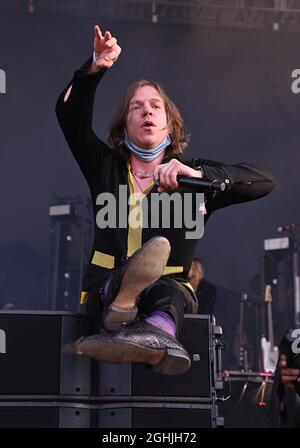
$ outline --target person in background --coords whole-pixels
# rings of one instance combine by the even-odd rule
[[[300,374],[300,370],[298,369],[288,367],[288,364],[286,355],[282,354],[281,353],[279,362],[280,370],[281,381],[284,386],[288,389],[295,390],[295,382],[298,378]]]
[[[296,388],[296,382],[299,378],[300,374],[300,370],[289,366],[288,359],[284,353],[280,353],[280,356],[274,376],[272,390],[271,405],[269,409],[270,421],[270,426],[273,427],[291,428],[300,426],[300,416],[297,415],[298,410],[297,401],[297,393],[299,396],[299,388]]]

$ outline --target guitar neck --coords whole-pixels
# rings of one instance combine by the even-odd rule
[[[272,310],[272,306],[271,302],[268,302],[267,305],[267,317],[268,335],[271,348],[272,350],[274,346],[274,334],[273,325]]]

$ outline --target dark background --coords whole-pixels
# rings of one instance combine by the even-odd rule
[[[27,14],[20,12],[0,11],[0,68],[6,71],[8,93],[0,95],[1,234],[0,239],[0,307],[11,301],[20,309],[45,309],[45,303],[49,232],[48,206],[54,194],[67,195],[88,194],[88,188],[69,150],[56,120],[54,110],[57,97],[78,67],[82,65],[92,52],[93,26],[97,22],[103,30],[110,30],[118,39],[122,52],[120,59],[105,76],[98,89],[94,115],[94,130],[105,139],[108,124],[124,90],[129,84],[140,78],[157,80],[165,87],[182,112],[191,135],[191,142],[187,157],[197,156],[230,163],[249,161],[261,164],[275,176],[278,186],[270,195],[252,203],[233,206],[215,213],[207,225],[203,239],[199,242],[197,255],[205,261],[207,278],[218,285],[217,315],[226,329],[234,328],[238,322],[240,291],[249,290],[249,282],[258,270],[264,239],[279,235],[276,230],[280,224],[299,222],[299,183],[300,97],[291,92],[291,71],[300,66],[299,48],[300,32],[206,27],[186,25],[144,23],[65,15]]]

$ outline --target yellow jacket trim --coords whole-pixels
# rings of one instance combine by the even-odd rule
[[[112,269],[115,267],[115,257],[98,251],[95,251],[91,263],[105,268]]]
[[[180,282],[187,287],[193,291],[191,292],[195,292],[195,291],[191,283],[189,282]]]
[[[81,292],[80,303],[81,305],[86,304],[88,299],[89,292],[87,291],[83,291]]]
[[[134,197],[135,191],[134,184],[134,180],[130,170],[130,166],[128,162],[128,176],[129,190],[131,200],[129,205],[128,228],[127,251],[127,256],[131,256],[135,251],[141,247],[142,243],[142,217],[141,196],[139,201],[138,199],[135,204],[132,201]],[[133,216],[139,217],[139,226],[135,228],[131,227],[130,223],[130,219],[133,219]]]
[[[134,186],[134,179],[130,169],[130,165],[128,162],[127,166],[128,170],[128,181],[130,193],[129,216],[128,228],[127,251],[127,256],[129,257],[138,249],[142,246],[143,215],[142,203],[143,199],[151,190],[153,186],[153,182],[136,198],[137,193]],[[139,225],[135,227],[131,227],[130,222],[131,219],[135,219],[135,220]],[[136,197],[135,202],[133,201]]]
[[[163,275],[168,275],[172,274],[181,273],[183,272],[183,266],[167,266],[164,268]]]

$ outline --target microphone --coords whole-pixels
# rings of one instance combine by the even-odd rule
[[[299,226],[299,224],[291,223],[293,224],[286,224],[278,227],[277,230],[279,232],[288,231],[293,229]]]
[[[177,181],[180,186],[198,190],[200,192],[208,192],[221,191],[225,191],[228,186],[230,182],[229,179],[225,179],[223,182],[218,180],[208,179],[204,179],[196,177],[191,177],[181,175],[177,176]]]

